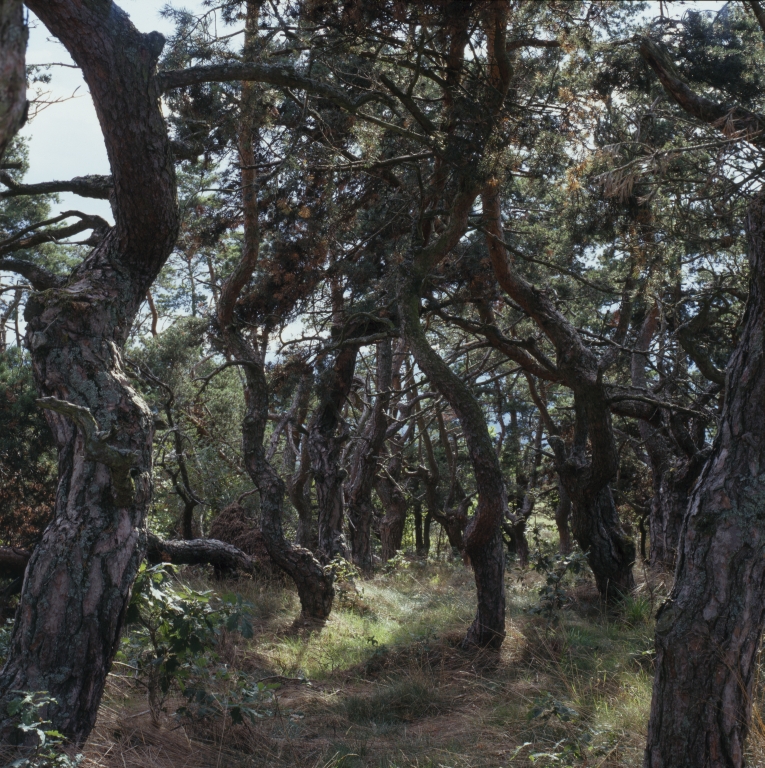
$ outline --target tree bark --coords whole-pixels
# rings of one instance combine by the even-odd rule
[[[347,558],[349,553],[343,533],[344,511],[343,483],[347,474],[342,466],[341,457],[343,446],[348,438],[347,430],[337,428],[341,423],[341,412],[351,388],[358,350],[357,346],[349,345],[340,349],[334,358],[332,367],[320,376],[320,404],[309,429],[308,447],[318,507],[318,550],[321,560],[326,564],[337,556]]]
[[[296,544],[315,552],[318,547],[318,538],[311,506],[310,485],[311,481],[310,462],[308,451],[307,440],[302,433],[311,393],[312,376],[308,368],[300,378],[291,408],[290,422],[286,425],[286,443],[283,453],[283,467],[287,480],[287,491],[289,499],[298,515],[298,521],[296,533]]]
[[[403,441],[391,441],[391,454],[384,469],[375,480],[375,488],[385,511],[384,515],[379,523],[379,531],[381,543],[381,558],[384,563],[393,558],[401,548],[408,509],[407,499],[403,489]]]
[[[391,338],[377,343],[376,396],[371,415],[357,441],[351,461],[350,477],[346,489],[348,526],[352,560],[362,571],[368,572],[372,570],[371,526],[374,513],[372,501],[372,494],[379,456],[384,444],[388,423],[386,412],[390,401],[390,392],[393,373],[393,354]]]
[[[656,669],[645,759],[646,768],[672,768],[686,765],[733,768],[743,767],[745,742],[750,723],[757,657],[765,621],[765,525],[763,514],[765,451],[765,349],[765,201],[761,193],[750,205],[746,222],[751,284],[737,347],[728,364],[725,399],[712,451],[692,496],[681,534],[675,583],[669,598],[658,613],[656,632]],[[642,55],[658,74],[665,88],[685,110],[697,118],[711,123],[724,116],[723,130],[740,131],[746,136],[753,127],[760,131],[765,121],[757,115],[699,97],[675,76],[672,65],[655,45],[645,42],[641,48]]]
[[[765,355],[762,344],[765,331],[765,201],[761,196],[751,206],[747,222],[751,275],[750,290],[739,342],[728,366],[727,389],[719,430],[710,457],[693,494],[683,526],[675,583],[670,597],[658,613],[656,635],[657,663],[645,764],[651,768],[686,765],[738,767],[744,765],[744,744],[750,722],[757,656],[765,620],[765,526],[761,510],[765,491],[761,467],[765,466],[765,422],[762,407],[765,397]]]
[[[572,550],[572,545],[570,528],[569,523],[571,508],[571,502],[563,484],[559,481],[558,486],[559,500],[555,514],[555,522],[559,537],[559,552],[564,555],[569,554]]]
[[[332,574],[325,571],[309,550],[289,543],[284,534],[281,516],[286,486],[268,459],[264,443],[269,410],[269,391],[261,349],[256,338],[245,338],[245,330],[238,325],[235,311],[242,292],[251,279],[260,257],[260,234],[255,156],[253,148],[257,136],[256,95],[246,87],[242,96],[243,112],[238,138],[242,180],[242,194],[244,233],[241,259],[220,290],[217,311],[217,322],[220,336],[230,356],[242,366],[245,377],[245,411],[242,427],[242,441],[245,467],[259,493],[261,508],[261,528],[270,558],[295,581],[301,604],[301,616],[295,621],[296,626],[319,627],[325,622],[331,610],[334,594]],[[253,0],[248,0],[244,50],[245,56],[253,56],[258,30],[258,4]]]
[[[0,162],[10,141],[25,122],[27,112],[25,57],[28,34],[23,15],[23,6],[21,0],[4,0],[0,5]]]
[[[64,45],[81,68],[95,104],[114,177],[116,225],[66,280],[28,298],[26,341],[31,353],[35,378],[59,453],[59,481],[54,518],[30,560],[7,661],[0,677],[1,696],[6,702],[14,690],[47,691],[58,701],[41,713],[72,742],[82,744],[93,727],[105,682],[117,644],[135,573],[144,555],[146,541],[145,520],[151,496],[153,422],[148,408],[130,385],[122,369],[121,349],[147,289],[172,250],[178,226],[174,168],[153,72],[164,41],[159,33],[140,34],[124,13],[110,2],[94,4],[75,0],[31,1],[27,4]],[[5,717],[0,727],[4,740],[15,740],[13,722]]]

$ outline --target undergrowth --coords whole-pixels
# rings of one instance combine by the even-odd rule
[[[320,634],[292,634],[289,629],[299,607],[295,594],[282,586],[243,580],[233,584],[216,582],[189,568],[178,577],[183,600],[202,593],[208,607],[200,616],[211,625],[211,658],[194,671],[196,687],[205,664],[216,671],[203,682],[216,703],[215,717],[184,717],[189,683],[167,688],[164,707],[148,706],[146,692],[133,671],[114,666],[96,728],[84,750],[83,767],[121,765],[125,768],[305,766],[311,768],[503,768],[511,766],[640,766],[651,693],[653,608],[659,602],[647,583],[618,609],[604,610],[591,584],[573,581],[551,616],[533,610],[544,597],[545,575],[529,571],[507,570],[508,636],[499,654],[467,654],[458,645],[473,616],[475,593],[471,571],[460,563],[411,563],[366,580],[350,573],[346,596]],[[249,718],[235,716],[243,689],[261,692]],[[765,732],[757,709],[750,752],[753,758],[764,753]]]

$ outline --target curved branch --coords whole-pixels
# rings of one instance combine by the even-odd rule
[[[8,173],[0,171],[0,181],[7,186],[8,190],[0,192],[0,200],[13,197],[62,192],[72,192],[82,197],[98,199],[109,199],[114,189],[112,176],[103,175],[91,175],[76,177],[66,181],[53,181],[34,184],[22,184],[15,181]]]
[[[644,59],[655,72],[667,92],[686,112],[700,120],[720,129],[727,136],[737,135],[753,143],[762,142],[765,128],[765,117],[738,106],[718,103],[697,94],[680,78],[671,59],[665,50],[651,40],[643,39],[640,46],[640,53]]]
[[[63,285],[64,280],[46,269],[28,261],[9,258],[7,259],[0,259],[0,270],[13,272],[21,275],[27,279],[34,289],[42,291],[57,287]]]
[[[291,67],[248,63],[231,63],[193,67],[181,70],[172,70],[159,73],[156,78],[160,91],[165,92],[172,89],[211,82],[253,81],[283,87],[296,88],[327,99],[334,104],[350,112],[354,112],[363,105],[371,101],[381,101],[388,104],[391,100],[386,94],[378,92],[367,92],[354,99],[339,89],[299,74]]]

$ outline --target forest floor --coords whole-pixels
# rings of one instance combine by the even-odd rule
[[[662,588],[661,579],[646,585],[618,611],[603,611],[592,586],[586,583],[571,588],[572,603],[550,619],[528,613],[537,600],[541,577],[533,572],[507,571],[508,636],[499,654],[478,655],[460,650],[458,645],[473,616],[475,591],[471,572],[461,564],[414,564],[360,583],[361,595],[346,592],[322,633],[299,637],[288,631],[298,608],[295,594],[282,587],[242,581],[235,586],[254,607],[254,638],[245,641],[231,634],[221,652],[230,668],[279,688],[265,690],[261,718],[236,725],[219,717],[181,725],[172,713],[180,702],[169,700],[158,725],[151,722],[145,696],[126,676],[111,675],[96,728],[85,749],[84,767],[113,766],[152,768],[230,768],[288,766],[315,768],[476,768],[577,765],[605,768],[641,766],[651,688],[653,615]],[[765,729],[756,715],[750,765],[765,765]]]

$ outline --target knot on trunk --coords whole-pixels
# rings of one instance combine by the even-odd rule
[[[72,420],[79,428],[83,436],[85,454],[88,459],[104,464],[111,470],[114,501],[118,507],[127,507],[133,502],[135,494],[134,476],[140,473],[138,467],[141,458],[139,452],[129,449],[119,448],[110,444],[116,432],[114,428],[108,431],[100,431],[94,416],[88,408],[50,396],[37,399],[37,403],[43,408],[54,411]]]

